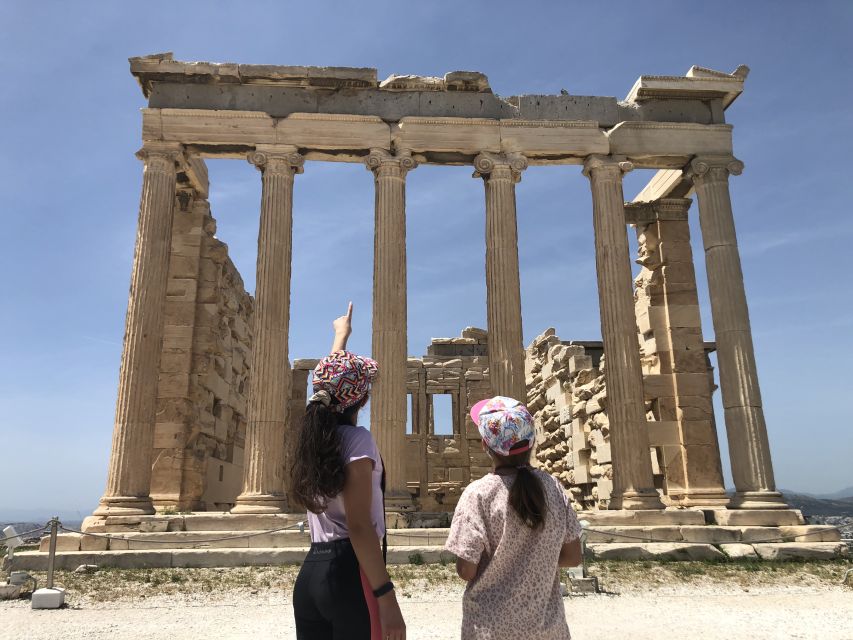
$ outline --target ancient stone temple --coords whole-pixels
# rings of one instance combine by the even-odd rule
[[[142,111],[142,191],[107,487],[85,531],[175,536],[175,547],[189,546],[206,531],[270,530],[296,520],[284,488],[292,440],[304,408],[312,359],[291,360],[288,336],[290,297],[292,198],[307,161],[362,163],[375,186],[375,223],[372,352],[383,373],[372,394],[370,427],[384,455],[388,476],[387,506],[392,527],[445,524],[464,486],[490,470],[475,427],[465,417],[474,402],[497,393],[526,399],[537,420],[536,463],[558,477],[605,543],[617,543],[629,528],[721,556],[710,544],[773,540],[830,543],[838,533],[808,526],[775,488],[728,182],[741,173],[724,110],[741,94],[748,69],[741,67],[730,74],[693,66],[685,76],[641,76],[625,98],[555,95],[497,97],[482,73],[453,72],[441,77],[395,76],[379,81],[376,70],[179,62],[164,54],[130,59],[131,69],[149,103]],[[423,163],[471,169],[485,200],[487,328],[467,328],[456,338],[435,339],[421,358],[407,355],[405,177]],[[566,175],[583,172],[590,185],[602,341],[564,342],[549,329],[526,348],[523,344],[515,188],[530,165],[564,165]],[[252,162],[262,184],[255,296],[248,295],[223,243],[216,239],[204,159],[217,157]],[[701,326],[688,218],[691,195],[697,199],[715,340],[707,342]],[[658,171],[633,202],[624,202],[622,175],[636,167]],[[294,548],[306,541],[290,531],[223,546]],[[152,548],[146,538],[134,543],[68,538],[65,549]],[[725,426],[735,491],[731,497],[724,489],[716,422]],[[716,385],[707,354],[715,350],[724,415],[715,416],[711,397]],[[641,270],[633,284],[628,227],[637,233]],[[439,395],[451,405],[449,425],[440,434],[434,408]],[[404,533],[392,533],[391,545],[412,545]]]

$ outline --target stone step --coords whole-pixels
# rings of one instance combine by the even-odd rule
[[[62,552],[75,551],[105,551],[195,549],[232,548],[307,548],[310,544],[309,531],[288,530],[271,533],[254,533],[250,531],[179,531],[157,532],[117,532],[92,534],[65,533],[57,535],[57,550]],[[388,546],[442,546],[448,536],[448,529],[401,529],[388,531]],[[39,551],[45,553],[49,550],[49,537],[43,537],[40,542]]]
[[[224,549],[133,550],[119,551],[77,551],[57,552],[55,558],[55,568],[59,570],[72,570],[84,564],[127,569],[185,567],[196,568],[301,564],[307,552],[307,547],[286,548]],[[440,546],[397,546],[388,548],[388,564],[411,564],[452,562],[455,558]],[[18,552],[12,559],[12,570],[47,571],[48,554],[40,552]]]
[[[792,542],[790,543],[764,544],[754,544],[753,547],[758,556],[763,560],[823,560],[843,557],[849,554],[848,546],[841,542],[816,542],[810,543]]]
[[[579,519],[588,521],[591,527],[596,528],[600,525],[619,526],[647,526],[680,525],[705,525],[705,516],[703,511],[699,509],[666,509],[664,510],[607,510],[592,512],[581,512],[577,514]]]
[[[282,528],[305,520],[305,513],[275,514],[233,514],[225,512],[200,512],[184,514],[159,514],[144,516],[129,516],[87,517],[83,524],[83,530],[93,533],[150,532],[185,531],[189,532],[228,531],[264,531]],[[805,524],[801,512],[794,509],[751,510],[747,509],[713,509],[705,511],[697,508],[671,508],[662,510],[612,510],[578,513],[578,517],[589,522],[591,526],[669,526],[692,525],[700,526],[706,524],[706,513],[710,523],[719,526],[796,526]]]
[[[795,509],[716,509],[707,511],[710,518],[710,523],[725,526],[791,526],[804,525],[805,521],[800,511]]]
[[[57,539],[57,551],[113,551],[150,549],[155,550],[206,548],[296,548],[309,546],[310,542],[308,531],[289,530],[265,533],[248,530],[214,531],[188,531],[142,532],[130,531],[97,533],[92,535],[71,533],[60,534]],[[835,542],[840,540],[840,533],[834,527],[822,525],[804,525],[775,527],[695,525],[619,526],[597,524],[590,527],[586,538],[589,543],[652,543],[679,542],[708,544],[796,542]],[[390,546],[439,546],[444,544],[449,530],[445,528],[389,529],[388,540]],[[47,552],[50,538],[43,537],[40,544],[40,551]]]
[[[83,531],[94,533],[133,532],[202,531],[266,531],[285,527],[307,520],[304,513],[286,514],[233,514],[226,512],[199,512],[184,514],[158,514],[143,516],[111,516],[103,517],[91,516],[85,519],[82,526]]]
[[[673,543],[593,543],[587,545],[587,550],[594,559],[610,560],[723,560],[727,557],[718,549],[710,544],[673,542]]]
[[[715,544],[732,543],[795,542],[832,542],[840,540],[840,532],[832,526],[814,525],[786,526],[780,527],[718,526],[714,525],[656,526],[639,527],[598,525],[591,527],[587,534],[587,541],[592,543],[669,542],[686,542]]]
[[[685,543],[593,543],[586,546],[593,558],[605,560],[712,560],[735,559],[759,559],[768,561],[791,560],[828,560],[842,558],[849,555],[847,545],[840,542],[794,543],[726,544],[721,545],[721,549],[709,544]]]
[[[117,551],[64,551],[56,553],[55,567],[60,570],[72,570],[83,564],[130,569],[143,568],[196,567],[223,567],[298,564],[302,562],[308,550],[307,546],[283,548],[172,549],[168,550],[149,549]],[[668,543],[591,543],[587,545],[588,553],[595,559],[688,561],[690,560],[756,559],[767,560],[825,560],[848,556],[848,547],[842,542],[756,544],[733,543],[721,545],[722,551],[709,543]],[[448,563],[453,561],[453,556],[437,545],[407,545],[388,547],[388,564]],[[11,570],[45,571],[47,567],[48,553],[30,551],[16,553],[11,561]]]

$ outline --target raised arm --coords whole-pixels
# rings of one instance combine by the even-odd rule
[[[352,330],[352,323],[353,303],[349,302],[347,313],[333,321],[334,337],[331,353],[338,351],[346,350],[347,342]]]

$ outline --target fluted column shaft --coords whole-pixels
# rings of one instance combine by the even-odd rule
[[[295,147],[282,146],[260,147],[247,159],[262,171],[262,196],[258,247],[251,376],[249,392],[245,457],[242,494],[237,498],[232,513],[275,513],[286,509],[284,481],[286,423],[291,381],[288,350],[292,240],[292,202],[294,175],[301,172],[304,160]]]
[[[386,473],[386,504],[392,508],[410,504],[411,498],[406,486],[405,465],[405,434],[407,415],[407,297],[405,179],[407,172],[417,166],[410,154],[401,151],[394,155],[385,150],[373,149],[366,160],[367,168],[373,172],[375,185],[375,225],[373,291],[372,355],[379,365],[380,374],[373,387],[371,401],[371,430],[383,457]]]
[[[159,359],[162,347],[164,311],[170,254],[171,231],[176,190],[176,162],[182,150],[179,143],[145,143],[137,155],[144,163],[143,181],[120,371],[114,428],[106,489],[95,515],[137,515],[154,513],[150,493],[152,453],[158,380]]]
[[[729,156],[696,158],[691,162],[690,170],[698,197],[700,223],[705,251],[706,268],[717,351],[719,375],[733,478],[736,491],[731,507],[746,508],[785,508],[783,498],[776,488],[755,360],[749,315],[733,216],[728,181],[729,174],[739,175],[744,164]]]
[[[515,184],[520,181],[521,172],[528,167],[527,159],[518,154],[495,155],[483,153],[474,160],[475,177],[483,177],[486,205],[486,276],[489,371],[493,393],[522,400],[526,400],[518,246],[516,211]]]
[[[584,162],[584,172],[591,181],[596,261],[602,336],[606,359],[605,376],[613,472],[613,488],[610,505],[611,509],[657,509],[663,506],[653,483],[649,441],[646,426],[642,375],[635,317],[621,175],[632,168],[631,164],[608,157],[591,156]]]

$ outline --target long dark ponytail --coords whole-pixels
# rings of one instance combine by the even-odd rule
[[[498,468],[514,468],[516,472],[516,477],[509,491],[509,504],[520,518],[524,524],[535,530],[544,525],[547,507],[544,491],[539,479],[535,474],[529,462],[532,451],[528,450],[521,453],[507,456],[502,456],[492,451],[488,452],[500,462]]]
[[[320,513],[325,510],[327,501],[337,495],[343,490],[345,478],[344,464],[341,454],[341,437],[337,426],[344,424],[355,424],[359,410],[366,401],[366,396],[362,401],[342,412],[334,411],[335,404],[329,406],[317,401],[308,403],[298,436],[290,480],[290,492],[295,504],[314,513]]]

